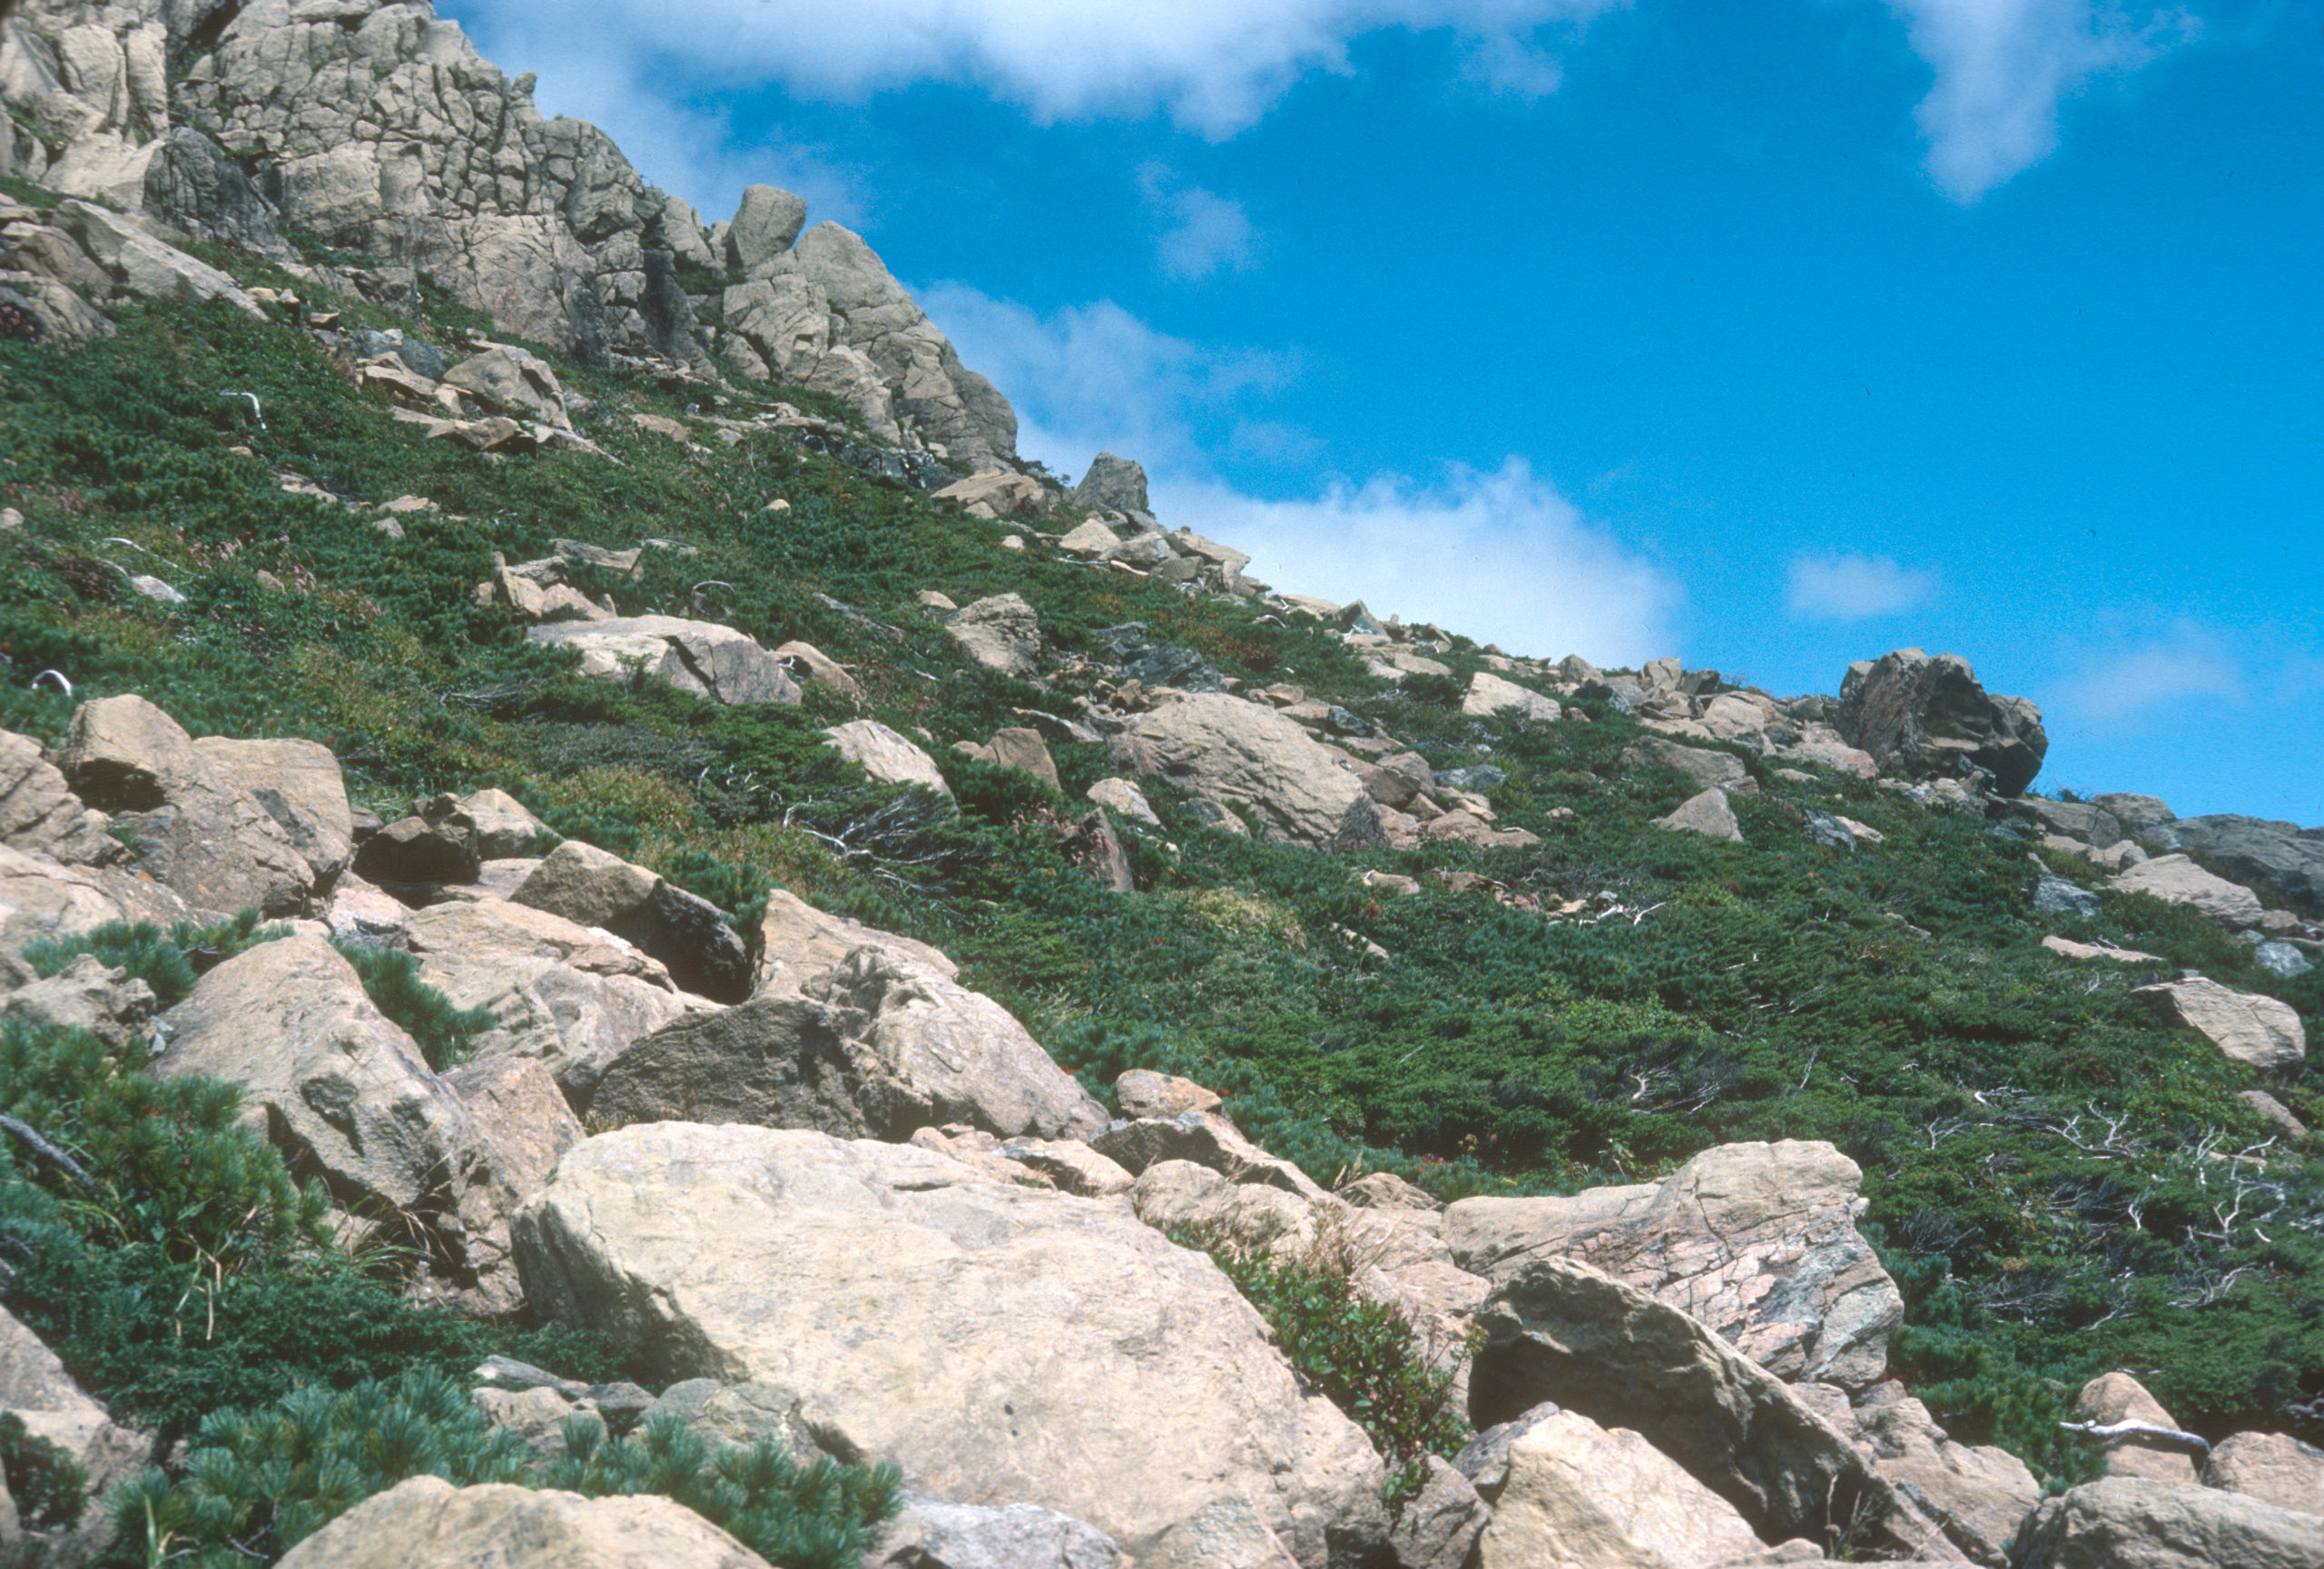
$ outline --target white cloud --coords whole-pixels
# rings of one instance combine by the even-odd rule
[[[1575,652],[1603,665],[1630,665],[1675,651],[1673,622],[1685,597],[1674,579],[1599,528],[1520,457],[1486,474],[1455,467],[1442,483],[1426,486],[1397,475],[1380,475],[1361,485],[1335,482],[1312,499],[1268,500],[1243,495],[1220,483],[1163,479],[1152,487],[1157,516],[1252,554],[1250,575],[1276,587],[1345,602],[1361,597],[1377,613],[1431,622],[1518,654],[1555,657]]]
[[[2159,706],[2194,698],[2240,699],[2246,694],[2243,672],[2220,635],[2191,620],[2181,619],[2158,638],[2083,656],[2078,675],[2068,683],[2063,695],[2067,706],[2104,722],[2125,720]]]
[[[1909,44],[1935,72],[1932,91],[1917,108],[1916,118],[1929,146],[1927,168],[1936,184],[1957,202],[1972,202],[2047,155],[2056,146],[2058,103],[2097,74],[2132,71],[2194,34],[2198,25],[2191,15],[2178,9],[2157,10],[2136,21],[2109,0],[1888,0],[1889,7],[1905,22]]]
[[[1896,614],[1925,604],[1935,597],[1940,584],[1935,572],[1901,567],[1893,558],[1849,553],[1795,558],[1787,573],[1786,604],[1794,615],[1815,619],[1853,621]]]
[[[1295,80],[1311,71],[1345,71],[1347,45],[1359,35],[1384,29],[1450,30],[1473,44],[1521,48],[1533,31],[1551,23],[1586,21],[1624,0],[858,0],[843,7],[805,0],[592,0],[585,7],[530,0],[478,0],[467,7],[495,38],[550,41],[585,26],[595,48],[614,58],[674,59],[693,74],[690,87],[778,81],[795,94],[851,100],[918,81],[957,82],[979,86],[1046,121],[1166,111],[1179,126],[1212,137],[1228,136],[1256,122]]]
[[[1208,454],[1230,449],[1262,461],[1281,455],[1303,463],[1313,459],[1313,438],[1249,411],[1296,373],[1296,361],[1283,356],[1205,346],[1160,333],[1109,301],[1043,316],[956,283],[924,290],[919,298],[963,355],[1018,401],[1020,452],[1075,474],[1101,449],[1137,459],[1147,469],[1157,516],[1168,527],[1187,526],[1254,556],[1253,575],[1282,589],[1367,603],[1381,613],[1429,621],[1520,653],[1581,653],[1600,663],[1626,664],[1673,651],[1672,623],[1684,600],[1676,581],[1597,527],[1517,457],[1489,474],[1455,468],[1435,485],[1386,474],[1360,484],[1334,480],[1304,498],[1272,501],[1240,492],[1216,476]]]
[[[1181,186],[1166,165],[1150,162],[1139,171],[1138,183],[1150,212],[1167,225],[1157,240],[1157,262],[1165,276],[1186,281],[1200,281],[1224,269],[1245,271],[1256,262],[1258,247],[1256,232],[1240,203],[1198,186]]]

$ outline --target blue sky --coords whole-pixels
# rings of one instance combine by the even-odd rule
[[[1267,581],[1433,620],[1518,652],[1625,663],[1672,652],[1784,693],[1836,689],[1847,661],[1911,644],[1965,655],[1991,686],[2039,702],[2053,741],[2043,786],[2151,791],[2180,809],[2324,821],[2324,6],[2312,0],[2203,0],[2163,9],[2075,0],[859,0],[843,10],[798,0],[460,0],[442,5],[509,72],[537,71],[541,106],[605,125],[646,176],[722,217],[752,181],[783,184],[864,235],[1020,412],[1023,451],[1072,475],[1102,446],[1147,463],[1161,516],[1253,551]]]

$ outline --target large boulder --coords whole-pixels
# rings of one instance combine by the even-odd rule
[[[0,1019],[22,1019],[55,1027],[88,1031],[115,1048],[147,1035],[158,1000],[146,981],[130,978],[124,969],[110,968],[93,953],[82,952],[59,972],[0,995]]]
[[[1364,781],[1343,755],[1315,742],[1295,721],[1271,708],[1228,695],[1189,695],[1139,717],[1129,729],[1156,771],[1202,797],[1250,809],[1270,838],[1315,846],[1330,843],[1342,830],[1357,802],[1368,800]]]
[[[670,979],[683,990],[722,1002],[739,1002],[751,993],[753,971],[744,944],[716,907],[652,873],[584,842],[567,841],[544,858],[509,896],[511,903],[546,911],[583,926],[602,928],[633,944],[665,967]]]
[[[2324,828],[2301,829],[2293,824],[2230,814],[2167,821],[2168,843],[2200,854],[2236,876],[2263,881],[2311,905],[2324,906]]]
[[[874,779],[891,784],[918,784],[949,797],[952,792],[932,756],[903,735],[875,720],[852,720],[822,732],[843,758],[858,765]]]
[[[353,967],[320,936],[296,935],[258,944],[209,971],[186,1000],[170,1011],[170,1039],[152,1067],[162,1077],[208,1075],[242,1087],[244,1121],[301,1152],[301,1162],[325,1178],[340,1199],[410,1210],[437,1197],[456,1158],[472,1139],[466,1110],[430,1070],[415,1041],[370,1002]]]
[[[1507,1447],[1506,1475],[1479,1543],[1479,1569],[1689,1569],[1758,1557],[1763,1544],[1734,1506],[1702,1485],[1632,1430],[1603,1427],[1577,1413],[1562,1411],[1533,1420]]]
[[[2206,1485],[2241,1493],[2286,1509],[2324,1516],[2324,1450],[2287,1435],[2246,1432],[2234,1435],[2216,1445],[2207,1460],[2202,1479]]]
[[[2018,795],[2038,774],[2049,743],[2038,708],[2027,698],[1992,696],[1977,682],[1969,663],[1952,654],[1932,657],[1915,647],[1851,665],[1842,688],[1836,725],[1846,742],[1868,753],[1883,770],[1919,778],[1955,775],[1964,762],[1990,772],[2003,795]]]
[[[1115,1204],[994,1182],[949,1157],[913,1146],[839,1141],[816,1132],[665,1123],[601,1134],[566,1155],[553,1181],[519,1213],[517,1233],[529,1305],[541,1317],[605,1332],[614,1348],[665,1377],[769,1378],[797,1390],[823,1444],[844,1455],[893,1458],[915,1490],[970,1504],[1031,1503],[1089,1522],[1144,1563],[1202,1564],[1206,1534],[1273,1540],[1302,1569],[1360,1562],[1383,1546],[1382,1462],[1360,1432],[1320,1395],[1305,1392],[1255,1313],[1206,1257],[1176,1248]]]
[[[512,346],[497,345],[449,367],[439,379],[441,383],[474,397],[492,412],[556,427],[570,428],[562,389],[550,365],[527,350]]]
[[[1883,1377],[1888,1338],[1903,1319],[1902,1297],[1854,1224],[1867,1202],[1858,1196],[1862,1171],[1827,1142],[1786,1141],[1728,1144],[1706,1151],[1659,1183],[1592,1189],[1572,1198],[1476,1198],[1458,1200],[1444,1210],[1442,1235],[1460,1267],[1500,1285],[1537,1258],[1571,1256],[1693,1317],[1777,1377],[1865,1388]]]
[[[1481,1428],[1551,1401],[1607,1427],[1630,1427],[1738,1509],[1763,1540],[1827,1540],[1851,1529],[1861,1547],[1887,1555],[1910,1555],[1937,1535],[1937,1523],[1878,1475],[1868,1460],[1784,1384],[1688,1315],[1576,1260],[1541,1255],[1523,1263],[1499,1285],[1477,1317],[1484,1339],[1471,1373],[1471,1412]]]
[[[2020,1537],[2014,1569],[2312,1569],[2324,1560],[2324,1516],[2283,1509],[2241,1494],[2111,1475],[2077,1487],[2044,1503],[2029,1517]]]
[[[734,216],[729,222],[724,238],[724,264],[741,271],[747,278],[761,278],[773,272],[794,243],[803,225],[807,204],[803,198],[767,184],[753,184],[745,189]]]
[[[1031,677],[1039,672],[1042,645],[1038,614],[1023,597],[1012,593],[981,598],[957,611],[944,623],[947,633],[973,661],[988,669],[1019,678]]]
[[[2292,1067],[2305,1059],[2305,1031],[2299,1014],[2290,1005],[2265,995],[2239,992],[2208,978],[2201,976],[2139,988],[2132,994],[2144,1002],[2165,1022],[2196,1031],[2230,1058],[2262,1069]]]
[[[56,215],[57,226],[73,234],[120,286],[140,296],[197,304],[218,301],[252,321],[264,322],[267,316],[231,276],[161,241],[127,218],[81,200],[62,202]]]
[[[76,709],[61,766],[82,802],[114,814],[118,824],[133,830],[141,866],[196,907],[230,913],[251,907],[268,915],[305,913],[315,886],[314,868],[276,815],[213,762],[170,716],[141,696],[129,695],[85,702]]]
[[[2119,891],[2145,893],[2166,902],[2189,905],[2210,918],[2238,927],[2255,925],[2263,913],[2263,903],[2252,890],[2210,873],[2181,853],[2155,857],[2128,867],[2110,879],[2110,886]]]
[[[2098,850],[2116,844],[2124,837],[2120,821],[2110,812],[2093,804],[2079,802],[2053,802],[2036,796],[2024,796],[2010,804],[2011,814],[2038,824],[2043,832],[2081,841]]]
[[[100,866],[123,858],[123,847],[105,834],[103,814],[94,812],[73,792],[63,774],[46,759],[37,741],[12,732],[0,731],[0,844],[25,854],[68,864]]]
[[[367,1499],[301,1541],[280,1561],[284,1569],[769,1569],[765,1560],[675,1500],[652,1494],[589,1498],[575,1494],[498,1484],[458,1487],[434,1475],[421,1475]]]
[[[1073,502],[1084,508],[1112,510],[1122,514],[1150,512],[1147,476],[1140,463],[1106,452],[1099,452],[1070,495]]]
[[[832,969],[861,947],[881,948],[949,979],[956,975],[959,968],[940,951],[917,940],[875,929],[850,918],[815,909],[785,890],[771,890],[761,925],[761,954],[753,992],[753,997],[797,994],[808,981]]]
[[[960,1123],[1002,1137],[1085,1138],[1106,1126],[1105,1112],[999,1004],[893,950],[866,946],[805,983],[803,995],[765,994],[722,1013],[679,1020],[626,1049],[606,1070],[589,1101],[593,1118],[615,1124],[669,1120],[812,1129],[841,1137],[903,1140],[919,1128]]]
[[[801,703],[801,689],[778,660],[746,634],[719,624],[664,616],[645,616],[593,622],[560,622],[531,627],[526,636],[533,643],[577,650],[583,676],[621,681],[635,671],[660,677],[677,688],[727,705]]]

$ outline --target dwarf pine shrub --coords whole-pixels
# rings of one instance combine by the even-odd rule
[[[711,1456],[704,1440],[676,1418],[659,1418],[633,1437],[608,1437],[596,1419],[579,1416],[564,1425],[565,1453],[543,1459],[509,1431],[493,1428],[460,1382],[439,1372],[418,1371],[340,1390],[304,1386],[263,1407],[219,1411],[202,1420],[177,1476],[156,1467],[115,1490],[106,1501],[118,1532],[115,1564],[185,1563],[204,1569],[270,1563],[358,1503],[415,1475],[436,1475],[457,1485],[513,1484],[601,1496],[659,1494],[684,1505],[784,1569],[853,1569],[901,1503],[901,1477],[894,1465],[848,1465],[824,1458],[802,1467],[771,1440]]]
[[[1275,1343],[1299,1373],[1369,1436],[1390,1468],[1386,1496],[1393,1510],[1416,1491],[1423,1479],[1423,1456],[1433,1453],[1450,1459],[1474,1435],[1454,1396],[1456,1363],[1468,1357],[1470,1347],[1432,1347],[1423,1344],[1413,1323],[1394,1307],[1364,1298],[1355,1282],[1364,1261],[1360,1243],[1343,1234],[1325,1235],[1302,1255],[1282,1258],[1246,1246],[1215,1229],[1190,1227],[1173,1230],[1172,1241],[1207,1252],[1266,1322]]]
[[[406,951],[334,944],[360,977],[367,995],[387,1018],[412,1036],[430,1068],[441,1071],[467,1060],[473,1038],[496,1027],[497,1019],[487,1008],[458,1009],[442,992],[419,979],[418,962]]]

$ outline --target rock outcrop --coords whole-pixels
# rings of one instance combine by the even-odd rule
[[[1304,1569],[1357,1559],[1383,1545],[1382,1464],[1362,1435],[1322,1396],[1303,1392],[1255,1314],[1206,1258],[1180,1249],[1109,1203],[996,1183],[941,1153],[797,1131],[662,1123],[598,1136],[566,1155],[553,1181],[519,1213],[517,1232],[528,1302],[541,1317],[605,1331],[615,1348],[666,1377],[770,1378],[797,1390],[824,1444],[852,1455],[893,1456],[915,1490],[972,1504],[1032,1503],[1089,1522],[1145,1564],[1216,1562],[1201,1544],[1222,1535],[1275,1541]]]
[[[1012,593],[979,599],[953,614],[945,623],[948,634],[974,662],[1000,674],[1024,678],[1038,675],[1042,646],[1038,614],[1021,597]]]
[[[1506,1449],[1506,1476],[1479,1543],[1480,1569],[1530,1569],[1551,1564],[1586,1569],[1683,1569],[1757,1559],[1763,1544],[1738,1512],[1631,1430],[1605,1428],[1575,1412],[1561,1411],[1533,1419]]]
[[[1887,1338],[1903,1320],[1902,1297],[1854,1224],[1864,1209],[1858,1167],[1827,1142],[1723,1144],[1704,1153],[1659,1183],[1596,1188],[1571,1198],[1477,1198],[1459,1200],[1444,1209],[1442,1234],[1460,1267],[1499,1285],[1541,1257],[1571,1257],[1692,1316],[1781,1379],[1864,1388],[1885,1372]]]
[[[761,952],[753,996],[796,995],[809,981],[838,965],[856,950],[867,947],[889,951],[901,959],[949,979],[956,975],[958,967],[938,949],[911,938],[874,929],[852,919],[815,909],[785,890],[771,890],[761,925]]]
[[[1847,743],[1870,754],[1883,770],[1922,779],[1956,775],[1964,763],[1990,773],[2000,794],[2016,796],[2036,777],[2049,743],[2038,709],[2027,698],[1990,696],[1975,678],[1969,664],[1954,654],[1932,657],[1914,647],[1851,666],[1843,685],[1836,725]]]
[[[2285,1509],[2324,1516],[2324,1450],[2287,1435],[2246,1432],[2233,1435],[2215,1446],[2206,1462],[2202,1480],[2207,1486],[2238,1492]]]
[[[2182,854],[2160,855],[2129,867],[2110,878],[2110,885],[2119,891],[2145,893],[2168,903],[2189,905],[2208,917],[2236,927],[2256,924],[2264,911],[2261,900],[2251,890],[2211,873]]]

